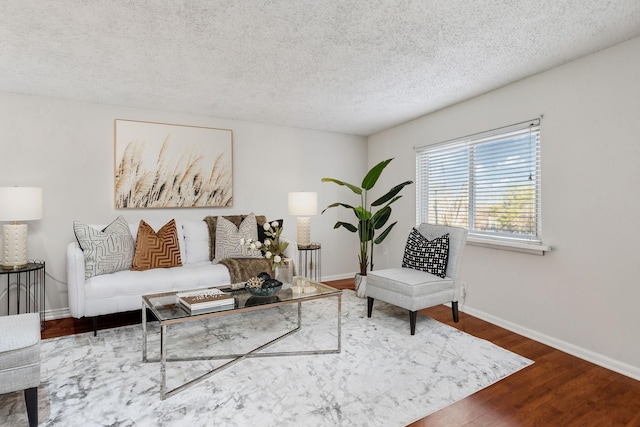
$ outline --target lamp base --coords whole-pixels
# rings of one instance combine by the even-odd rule
[[[27,224],[5,224],[3,227],[3,248],[2,269],[16,269],[24,266],[28,264],[27,251],[27,232],[28,228]]]
[[[297,217],[297,244],[300,246],[306,246],[310,245],[311,241],[310,233],[311,233],[310,226],[311,228],[310,221],[310,217]]]

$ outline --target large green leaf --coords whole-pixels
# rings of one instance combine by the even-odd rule
[[[334,225],[334,229],[336,229],[342,227],[343,227],[352,232],[354,232],[358,231],[358,228],[352,224],[344,222],[339,221]]]
[[[289,245],[289,243],[288,242],[284,242],[280,241],[279,244],[278,249],[281,254],[285,252],[285,251]]]
[[[379,163],[370,170],[365,177],[362,182],[362,187],[364,190],[368,190],[372,189],[380,176],[382,172],[386,167],[393,159],[388,159]]]
[[[355,193],[359,195],[362,194],[362,189],[354,185],[332,178],[326,178],[326,177],[321,179],[322,182],[332,182],[337,184],[341,186],[346,186],[352,190]]]
[[[368,220],[372,217],[372,216],[371,212],[366,209],[362,207],[357,207],[353,209],[359,221]]]
[[[391,201],[388,202],[386,206],[389,206],[399,199],[403,197],[401,195],[399,196],[394,197]]]
[[[413,181],[406,181],[394,187],[388,192],[383,196],[376,200],[370,205],[374,206],[378,206],[383,204],[390,200],[401,191],[404,187],[413,183]]]
[[[375,244],[380,244],[387,236],[393,228],[397,223],[398,222],[394,222],[377,237],[374,241]]]
[[[353,210],[355,212],[356,212],[356,208],[350,205],[344,204],[345,203],[336,202],[326,207],[322,212],[323,214],[327,209],[339,206],[345,207],[345,208]]]
[[[375,214],[372,220],[373,225],[376,230],[382,228],[386,223],[390,217],[392,210],[389,206],[386,206]]]

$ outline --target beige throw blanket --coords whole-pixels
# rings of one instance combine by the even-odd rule
[[[272,269],[273,261],[262,258],[227,258],[220,261],[220,264],[224,265],[228,268],[231,279],[231,284],[245,282],[250,278],[255,276],[261,272],[265,272],[272,274]]]

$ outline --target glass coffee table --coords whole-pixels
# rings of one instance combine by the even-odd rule
[[[223,290],[234,296],[235,302],[233,307],[212,310],[207,312],[193,315],[177,301],[177,291],[147,295],[142,295],[142,324],[143,334],[142,357],[143,362],[160,362],[161,378],[161,388],[160,392],[162,400],[202,381],[218,372],[231,366],[247,358],[259,357],[330,354],[341,352],[341,303],[342,291],[318,282],[309,282],[315,289],[310,291],[306,287],[304,293],[291,291],[293,289],[283,289],[272,297],[256,297],[249,294],[245,289],[235,290]],[[171,325],[244,312],[269,309],[290,304],[297,304],[297,326],[274,339],[244,353],[206,356],[182,357],[167,357],[167,328]],[[302,304],[313,300],[335,297],[337,301],[337,343],[336,348],[328,349],[279,352],[261,352],[267,347],[301,330]],[[231,360],[208,372],[171,390],[167,390],[166,373],[166,362],[183,361],[216,360],[217,359],[231,359]],[[153,359],[147,357],[147,308],[160,323],[160,357]],[[178,292],[186,292],[189,290],[182,290]]]

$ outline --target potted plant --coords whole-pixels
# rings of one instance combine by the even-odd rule
[[[364,297],[367,271],[373,269],[373,244],[380,244],[388,235],[396,224],[397,220],[385,228],[392,211],[390,205],[402,197],[399,193],[406,186],[413,183],[413,181],[406,181],[391,188],[386,194],[372,202],[368,203],[368,191],[374,187],[382,172],[394,158],[390,158],[379,163],[369,170],[364,178],[360,187],[332,178],[322,178],[321,182],[332,182],[341,186],[346,186],[356,194],[360,196],[360,206],[354,206],[344,203],[336,202],[326,207],[322,213],[331,208],[340,206],[353,211],[357,220],[356,225],[350,223],[339,221],[334,225],[334,229],[342,227],[358,235],[360,246],[360,252],[358,257],[360,273],[356,277],[356,292],[359,297]],[[383,228],[383,230],[376,237],[376,233]]]

